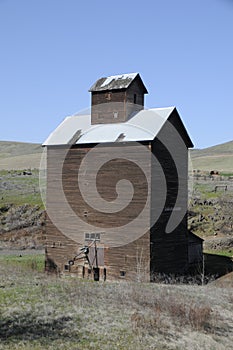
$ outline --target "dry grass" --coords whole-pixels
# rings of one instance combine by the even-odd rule
[[[197,156],[194,158],[192,158],[192,166],[194,169],[198,169],[204,171],[209,170],[216,169],[222,172],[228,172],[232,173],[233,169],[233,155],[231,154],[224,154],[220,155],[213,155],[208,156],[208,155],[201,156]]]
[[[41,145],[32,143],[14,142],[0,141],[0,170],[25,169],[29,169],[39,168],[42,149]]]
[[[95,283],[91,281],[82,281],[75,278],[65,277],[61,278],[46,275],[40,272],[42,257],[32,263],[32,258],[24,257],[24,263],[16,264],[16,258],[12,259],[0,257],[0,302],[1,306],[0,319],[0,349],[22,350],[33,349],[44,350],[48,349],[53,350],[60,348],[74,350],[93,349],[97,350],[132,349],[221,349],[230,349],[233,341],[233,310],[232,306],[233,300],[232,289],[224,289],[208,286],[200,287],[196,286],[152,284],[140,283]]]
[[[16,156],[0,159],[0,170],[10,170],[14,169],[18,170],[31,169],[39,169],[40,165],[41,157],[41,153],[36,153],[38,154],[29,154]]]

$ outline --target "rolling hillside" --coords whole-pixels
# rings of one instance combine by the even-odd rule
[[[0,170],[10,170],[15,169],[19,170],[24,169],[30,169],[39,168],[41,156],[43,149],[40,144],[13,142],[0,141]],[[233,173],[233,141],[232,141],[204,149],[195,149],[190,151],[193,169],[198,169],[203,171],[216,170],[222,172],[226,172]]]
[[[0,170],[10,170],[15,169],[19,170],[24,169],[39,169],[41,154],[43,150],[40,144],[28,143],[4,141],[0,141]]]
[[[233,173],[233,141],[232,141],[221,144],[203,149],[197,149],[191,150],[191,156],[193,169],[205,170],[206,171],[213,170],[217,170],[221,172],[226,172]]]

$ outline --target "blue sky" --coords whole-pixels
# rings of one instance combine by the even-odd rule
[[[139,72],[149,92],[146,98],[146,107],[157,107],[176,106],[197,149],[233,140],[233,0],[119,0],[115,1],[101,0],[0,0],[0,115],[1,119],[0,140],[34,142],[43,142],[54,128],[66,117],[90,106],[90,94],[87,90],[99,77],[124,73]]]

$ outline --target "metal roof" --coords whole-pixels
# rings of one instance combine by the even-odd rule
[[[128,121],[120,123],[104,124],[91,125],[91,115],[77,115],[66,117],[62,123],[52,132],[42,146],[58,145],[79,144],[95,143],[114,142],[141,141],[149,141],[154,139],[163,126],[175,107],[168,107],[166,108],[160,108],[144,110],[140,111],[130,119]]]
[[[127,89],[134,79],[138,76],[140,79],[144,87],[146,93],[148,92],[147,91],[140,77],[139,73],[127,73],[129,74],[124,74],[106,77],[103,77],[99,79],[93,84],[89,90],[90,92],[99,91],[113,90],[120,89]]]

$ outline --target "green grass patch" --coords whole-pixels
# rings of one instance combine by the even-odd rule
[[[25,270],[30,270],[40,272],[44,272],[45,258],[44,254],[21,255],[19,255],[21,254],[17,255],[1,255],[0,258],[0,263],[8,266],[14,267],[18,267]]]
[[[222,173],[221,171],[220,175],[225,177],[229,177],[233,176],[233,173],[231,172],[224,173],[226,172]]]
[[[44,205],[42,201],[41,197],[39,193],[31,194],[26,194],[22,193],[18,194],[8,193],[5,192],[0,198],[0,206],[4,206],[7,204],[12,204],[20,206],[21,205],[27,204],[32,205],[32,206],[37,205],[42,209],[44,208]]]
[[[212,199],[219,198],[220,194],[225,193],[224,191],[217,190],[219,191],[215,192],[215,185],[211,183],[195,183],[194,187],[194,191],[198,193],[199,192],[201,196],[202,199]]]
[[[26,204],[33,205],[38,205],[42,210],[44,207],[41,197],[39,186],[39,170],[34,169],[31,173],[31,175],[23,175],[23,171],[19,170],[10,170],[12,171],[2,170],[0,172],[1,183],[0,190],[0,206],[3,206],[7,204],[22,205]]]
[[[6,170],[0,170],[0,176],[2,176],[9,175],[10,171]]]
[[[233,257],[233,248],[229,248],[231,249],[223,250],[204,250],[204,253],[209,254],[221,256],[226,257],[231,257],[229,258]]]

